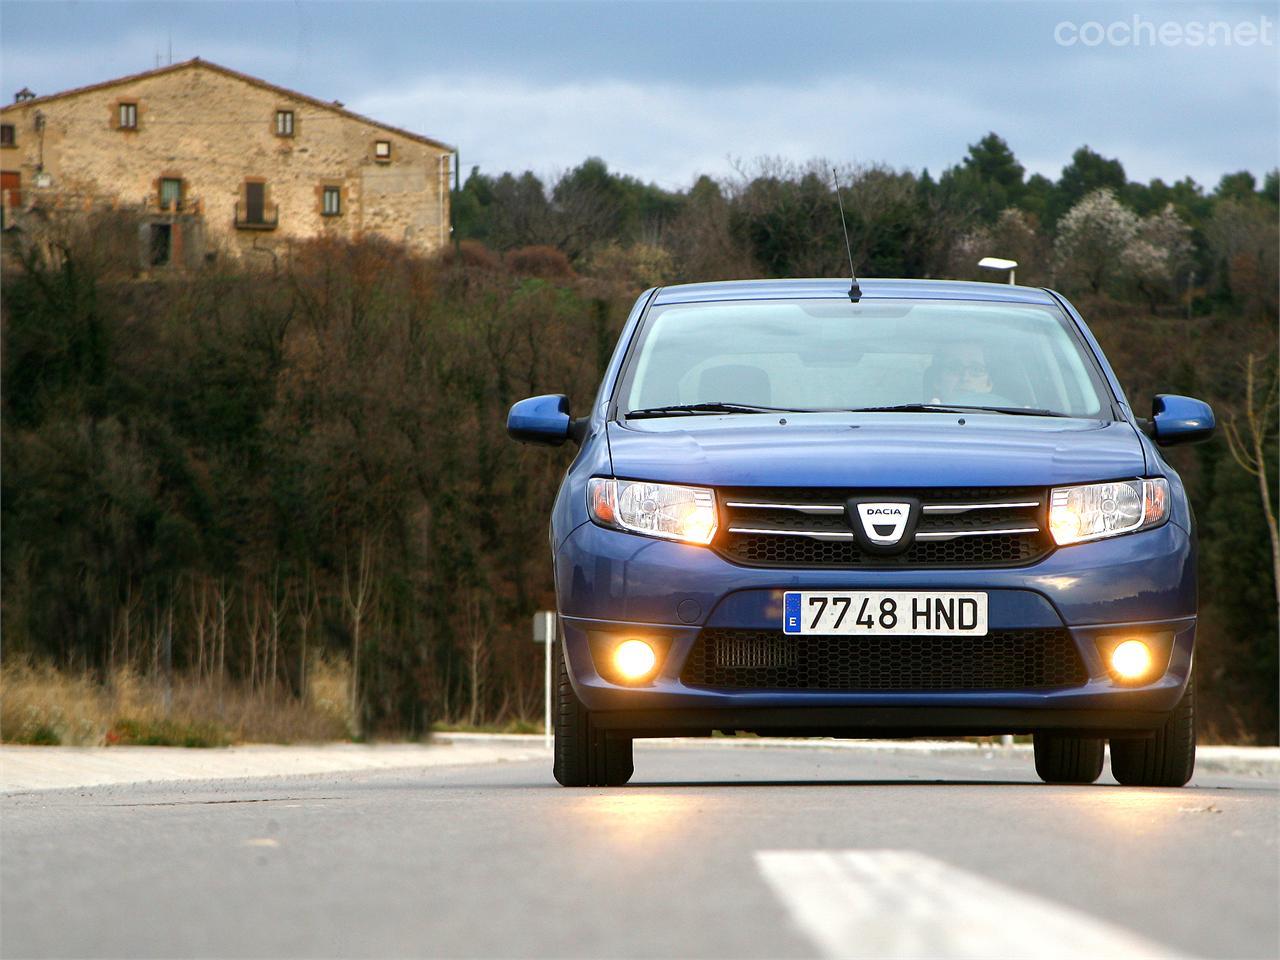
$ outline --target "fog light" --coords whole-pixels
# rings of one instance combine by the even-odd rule
[[[1122,642],[1115,647],[1111,655],[1111,668],[1118,677],[1125,680],[1136,680],[1148,673],[1152,664],[1152,656],[1147,644],[1135,639],[1130,639]]]
[[[635,681],[643,679],[652,671],[656,663],[656,656],[651,646],[646,642],[636,639],[628,639],[619,644],[615,649],[613,655],[613,664],[620,677],[627,681]]]

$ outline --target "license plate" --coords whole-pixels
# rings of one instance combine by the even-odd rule
[[[903,636],[934,635],[985,635],[987,631],[987,595],[983,593],[941,592],[823,591],[784,593],[783,629],[785,634],[800,635]]]

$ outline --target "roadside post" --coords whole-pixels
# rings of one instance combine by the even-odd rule
[[[552,743],[552,654],[555,635],[555,611],[537,611],[533,618],[533,642],[543,644],[545,653],[544,658],[544,746],[550,750]]]

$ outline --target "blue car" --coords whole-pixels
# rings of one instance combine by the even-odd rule
[[[1193,654],[1197,614],[1196,541],[1193,517],[1179,476],[1162,458],[1159,447],[1204,439],[1214,431],[1214,413],[1200,400],[1156,395],[1150,418],[1136,415],[1095,339],[1074,306],[1054,291],[1009,285],[919,280],[772,280],[692,284],[645,291],[629,316],[594,402],[575,419],[563,394],[529,398],[511,407],[507,432],[521,442],[581,445],[554,502],[550,533],[560,630],[557,657],[554,775],[565,786],[619,785],[631,778],[634,738],[732,733],[850,738],[1032,734],[1037,773],[1048,783],[1091,783],[1100,776],[1109,740],[1112,773],[1122,785],[1181,786],[1192,776],[1195,752]]]

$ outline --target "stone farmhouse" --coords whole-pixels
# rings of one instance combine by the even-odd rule
[[[353,113],[338,102],[326,102],[197,58],[145,72],[43,97],[24,89],[0,113],[0,199],[6,228],[38,225],[56,216],[109,207],[132,210],[139,217],[143,266],[192,265],[220,254],[241,257],[282,252],[291,241],[320,236],[355,238],[376,234],[427,255],[444,247],[450,236],[449,182],[454,148],[439,141]]]

